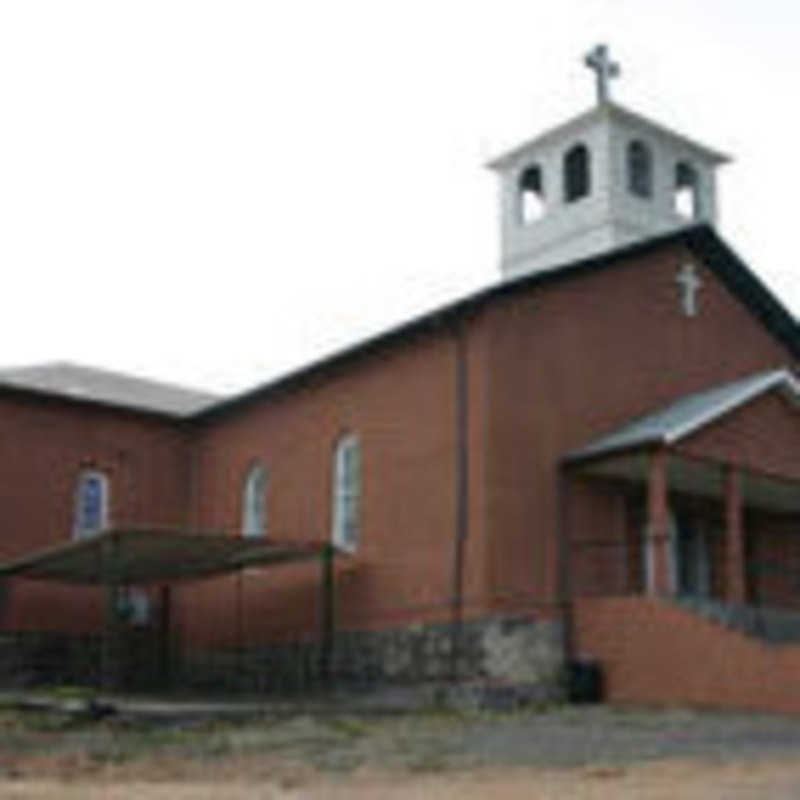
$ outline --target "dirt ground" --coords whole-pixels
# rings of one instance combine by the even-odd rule
[[[194,718],[150,721],[112,716],[100,722],[61,713],[0,710],[0,799],[53,798],[171,800],[217,798],[275,800],[434,798],[438,800],[502,800],[516,798],[653,798],[721,798],[800,798],[800,719],[758,715],[572,707],[498,715],[425,713],[385,717],[342,714],[265,716],[236,722]]]
[[[761,798],[784,800],[800,797],[800,764],[783,760],[721,764],[671,759],[663,762],[616,767],[593,767],[552,770],[537,768],[478,768],[464,772],[422,776],[361,772],[347,776],[315,775],[296,779],[300,785],[286,785],[286,780],[255,779],[244,777],[222,783],[215,780],[154,782],[138,780],[101,779],[68,781],[36,780],[0,781],[0,797],[12,800],[53,799],[77,800],[213,800],[357,800],[434,798],[441,800],[562,800],[569,797],[578,800],[676,800],[737,800]]]

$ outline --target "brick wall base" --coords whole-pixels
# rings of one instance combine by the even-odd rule
[[[783,713],[800,713],[800,644],[770,643],[731,629],[669,601],[643,597],[581,599],[575,602],[575,643],[579,655],[599,660],[603,668],[607,698],[610,702],[743,709]]]

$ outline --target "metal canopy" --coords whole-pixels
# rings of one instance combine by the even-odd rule
[[[74,584],[100,585],[112,583],[119,585],[166,583],[203,578],[230,573],[243,568],[301,561],[319,557],[326,553],[327,544],[322,542],[279,542],[230,536],[217,533],[190,533],[169,529],[147,528],[122,528],[108,530],[91,538],[44,549],[0,565],[0,578],[19,577],[36,580],[48,580]]]

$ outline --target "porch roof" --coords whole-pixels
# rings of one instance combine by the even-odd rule
[[[657,445],[671,445],[763,394],[776,388],[795,404],[800,405],[800,384],[787,368],[761,373],[681,398],[667,406],[637,419],[613,431],[566,455],[565,462],[572,463],[602,457],[621,452]]]
[[[327,546],[324,542],[279,542],[213,533],[190,533],[173,529],[145,528],[118,528],[105,531],[94,537],[46,548],[0,565],[0,578],[17,576],[31,579],[59,581],[64,583],[98,585],[113,583],[122,585],[172,582],[202,578],[229,573],[246,567],[299,561],[321,556]]]

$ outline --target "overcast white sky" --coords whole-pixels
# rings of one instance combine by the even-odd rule
[[[497,279],[498,248],[495,180],[482,166],[489,157],[593,104],[593,77],[581,64],[583,52],[605,40],[623,65],[623,79],[614,83],[614,99],[736,157],[720,176],[721,233],[795,313],[800,312],[800,275],[796,242],[800,139],[800,4],[793,0],[672,0],[662,3],[627,0],[448,0],[244,2],[0,0],[0,263],[5,274],[0,333],[0,365],[67,359],[225,392],[244,388]]]

